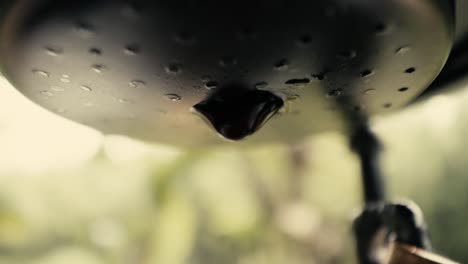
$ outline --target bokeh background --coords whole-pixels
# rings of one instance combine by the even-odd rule
[[[141,142],[121,136],[105,136],[94,130],[63,119],[40,108],[21,96],[2,78],[0,84],[0,264],[150,264],[154,263],[171,264],[188,263],[199,264],[355,263],[354,246],[350,225],[353,217],[361,207],[360,169],[355,155],[348,150],[348,139],[338,133],[315,135],[293,146],[271,144],[240,149],[234,147],[194,150],[177,149],[167,146]],[[376,118],[372,123],[372,128],[382,140],[385,147],[381,162],[389,195],[392,199],[412,199],[423,208],[430,227],[435,250],[463,263],[468,263],[468,212],[468,149],[468,80],[460,80],[445,92],[393,114]]]

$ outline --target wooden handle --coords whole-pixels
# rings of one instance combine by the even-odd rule
[[[406,245],[400,244],[394,244],[392,247],[391,253],[389,257],[389,260],[384,263],[391,264],[459,264],[446,258],[424,250],[414,247]]]

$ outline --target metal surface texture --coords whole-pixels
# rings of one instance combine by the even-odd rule
[[[229,112],[232,119],[253,118],[255,122],[243,123],[264,125],[259,131],[249,137],[245,142],[294,142],[314,133],[329,130],[351,131],[354,124],[373,114],[384,113],[406,105],[421,93],[437,76],[448,57],[454,33],[453,8],[450,1],[434,0],[334,0],[312,1],[300,0],[278,1],[198,1],[194,0],[162,1],[112,1],[19,0],[2,2],[0,60],[3,73],[19,91],[36,103],[62,116],[96,128],[106,133],[128,135],[136,138],[182,146],[224,143],[204,121],[193,114],[193,106],[210,99],[214,92],[228,89],[228,93],[241,90],[257,95],[260,89],[283,100],[282,108],[268,106],[272,115],[256,107],[259,103],[241,96],[227,97],[224,111]],[[208,120],[212,127],[227,127],[231,125]],[[260,111],[262,118],[254,119]],[[253,133],[255,129],[249,127],[248,132]]]

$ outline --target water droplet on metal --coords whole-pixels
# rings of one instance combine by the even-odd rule
[[[132,102],[128,99],[122,98],[121,98],[117,100],[119,101],[119,102],[124,104],[128,104]]]
[[[70,83],[71,82],[69,78],[63,77],[59,79],[61,80],[60,81],[64,83]]]
[[[286,101],[290,102],[295,101],[300,98],[300,95],[292,93],[290,93],[286,95]]]
[[[102,50],[100,49],[95,47],[92,47],[89,49],[89,53],[94,56],[101,56],[102,54]]]
[[[388,32],[388,26],[386,24],[382,23],[379,24],[375,26],[375,31],[377,35],[379,35],[384,34]]]
[[[50,89],[56,92],[62,92],[66,90],[62,87],[56,86],[51,86]]]
[[[410,50],[411,52],[411,47],[409,46],[402,46],[398,48],[397,48],[395,52],[397,54],[402,55],[408,53]]]
[[[309,35],[305,35],[301,36],[298,40],[297,43],[300,47],[304,47],[309,46],[312,40],[312,37]]]
[[[50,73],[46,71],[38,69],[33,69],[32,72],[37,75],[42,77],[46,78],[50,77]]]
[[[95,34],[95,29],[89,24],[85,22],[78,22],[75,26],[74,30],[78,36],[85,38],[88,38]]]
[[[170,100],[174,102],[178,102],[182,100],[182,97],[180,95],[172,93],[164,95]]]
[[[310,83],[310,79],[306,78],[301,78],[303,79],[291,79],[286,81],[285,84],[289,85],[298,86],[304,85]]]
[[[133,80],[128,84],[133,88],[142,88],[146,86],[146,82],[141,80]]]
[[[201,77],[202,82],[206,83],[212,81],[212,77],[208,75],[205,75]]]
[[[374,71],[367,69],[363,71],[360,73],[361,78],[362,76],[363,78],[368,77],[374,74]]]
[[[331,90],[327,93],[327,97],[331,98],[335,98],[341,96],[343,93],[343,89],[339,88]]]
[[[142,11],[143,7],[137,4],[138,3],[127,3],[122,9],[122,15],[127,18],[131,18],[131,19],[140,17],[142,15]]]
[[[402,87],[397,90],[400,92],[405,92],[409,90],[409,88],[407,87]]]
[[[99,74],[103,74],[103,72],[107,70],[107,67],[105,65],[101,64],[96,64],[92,66],[92,70],[97,73]]]
[[[275,63],[274,68],[279,71],[284,71],[288,69],[290,65],[290,62],[286,59],[283,59],[279,60],[279,61]]]
[[[184,31],[176,34],[174,38],[175,42],[181,45],[189,46],[193,45],[195,41],[195,37],[190,33],[186,31]]]
[[[372,89],[368,89],[363,92],[365,95],[372,95],[376,93],[377,92],[376,89],[370,88]]]
[[[321,81],[325,79],[325,75],[324,73],[320,73],[318,74],[313,74],[311,75],[313,79],[314,78],[316,80],[317,80]]]
[[[239,29],[236,33],[238,39],[242,41],[250,40],[254,40],[257,38],[257,34],[250,29],[248,28],[241,28],[243,29]]]
[[[210,90],[212,89],[216,89],[218,87],[218,83],[215,81],[210,81],[206,83],[205,86],[206,88]]]
[[[48,91],[40,91],[40,94],[47,97],[52,97],[53,95],[53,93]]]
[[[237,61],[235,57],[227,56],[226,57],[222,57],[219,62],[219,65],[223,67],[229,67],[237,64]]]
[[[348,51],[343,51],[339,53],[338,54],[338,58],[345,60],[347,60],[355,58],[357,56],[357,52],[354,50],[346,50]]]
[[[90,88],[90,87],[85,85],[81,85],[80,88],[82,90],[86,92],[92,92],[92,88]]]
[[[174,64],[170,64],[167,66],[165,68],[166,73],[172,75],[177,75],[181,73],[182,71],[182,66],[181,64],[173,63]]]
[[[255,88],[258,89],[265,89],[268,85],[268,83],[266,82],[259,82],[255,84]]]
[[[130,44],[125,47],[124,52],[126,55],[133,56],[138,55],[141,51],[141,49],[139,45],[135,44]]]
[[[53,46],[47,46],[45,49],[46,54],[53,57],[56,57],[62,54],[63,53],[63,49],[59,47]]]

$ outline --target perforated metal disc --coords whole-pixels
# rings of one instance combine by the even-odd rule
[[[285,100],[285,107],[254,134],[246,142],[295,141],[314,133],[334,129],[346,131],[355,118],[393,110],[405,105],[423,91],[437,75],[444,64],[450,50],[453,29],[451,1],[423,0],[406,1],[400,0],[355,0],[221,1],[174,0],[170,1],[45,1],[18,0],[5,2],[2,17],[0,59],[5,75],[26,96],[38,104],[58,114],[96,128],[106,133],[117,133],[147,140],[179,145],[195,145],[224,142],[203,122],[190,112],[192,106],[206,99],[213,90],[235,81],[253,89],[270,91]],[[244,107],[242,102],[238,102],[238,108]]]

